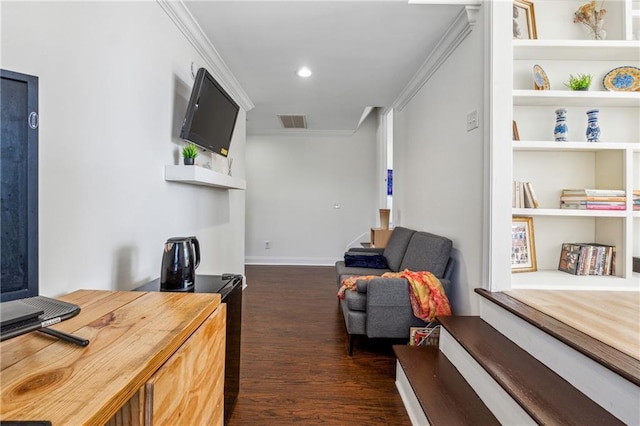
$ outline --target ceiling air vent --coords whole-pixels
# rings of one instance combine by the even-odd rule
[[[307,129],[306,119],[305,115],[278,115],[281,121],[284,128],[287,129]]]

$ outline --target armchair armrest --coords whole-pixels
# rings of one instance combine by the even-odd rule
[[[367,294],[372,282],[376,282],[375,286],[379,286],[383,287],[387,285],[393,286],[395,292],[397,287],[400,283],[406,287],[408,285],[407,281],[403,278],[384,278],[380,277],[369,280],[356,280],[356,292],[361,293]],[[381,291],[387,290],[382,288]]]
[[[362,286],[363,281],[358,281],[357,285],[359,293],[361,286],[366,287],[367,299],[367,305],[390,306],[404,305],[410,303],[409,299],[408,282],[403,278],[376,278],[369,281],[367,286]]]
[[[397,292],[398,284],[402,283],[406,287],[408,284],[404,278],[376,278],[372,280],[356,280],[356,291],[359,293],[368,293],[369,287],[374,281],[376,282],[375,286],[381,286],[375,290],[383,297],[388,292]],[[444,278],[439,278],[440,281],[446,294],[449,295],[450,283],[451,285],[450,279]],[[389,285],[390,288],[384,288],[385,285]]]
[[[368,337],[387,337],[408,338],[410,326],[420,326],[425,323],[413,315],[409,294],[408,282],[402,278],[374,278],[367,284],[366,307],[367,319],[365,324]]]

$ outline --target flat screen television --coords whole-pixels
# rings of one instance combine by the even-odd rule
[[[229,149],[239,110],[239,106],[226,92],[206,69],[200,68],[197,72],[181,131],[180,137],[193,143],[208,151],[214,152],[226,157]]]
[[[2,69],[0,73],[0,122],[2,123],[0,135],[0,302],[38,296],[38,135],[37,122],[33,121],[38,111],[38,77],[19,73]]]

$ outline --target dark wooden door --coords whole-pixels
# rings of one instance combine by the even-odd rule
[[[0,143],[0,183],[1,203],[0,207],[1,301],[38,295],[38,81],[37,77],[0,69]]]

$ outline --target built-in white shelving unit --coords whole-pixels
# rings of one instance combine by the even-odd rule
[[[636,1],[626,0],[620,21],[628,24],[623,36],[628,40],[558,40],[548,39],[532,40],[513,40],[513,88],[512,93],[513,117],[517,124],[520,140],[511,143],[512,180],[531,182],[540,202],[540,209],[511,209],[512,216],[529,216],[534,218],[534,233],[537,256],[537,272],[511,273],[511,288],[595,290],[640,290],[640,274],[632,273],[632,256],[640,256],[640,213],[632,209],[632,191],[640,188],[640,92],[617,92],[604,90],[601,78],[615,67],[630,66],[640,67],[640,41],[631,39],[637,30],[640,11]],[[557,270],[562,242],[578,242],[616,245],[616,276],[575,276]],[[625,189],[627,196],[627,210],[560,210],[560,195],[563,188]],[[600,109],[601,142],[589,143],[585,141],[586,111],[593,108]],[[568,142],[555,142],[553,136],[556,109],[563,107],[569,110],[568,122],[570,130]],[[562,85],[569,74],[590,73],[595,76],[591,91],[573,92]],[[533,63],[542,66],[551,80],[551,90],[533,91]],[[538,14],[538,8],[553,7],[552,2],[539,2],[534,5]],[[575,9],[586,2],[576,0]]]
[[[165,180],[174,182],[213,187],[223,189],[235,189],[242,190],[246,189],[246,181],[243,179],[223,174],[198,166],[170,165],[165,165]]]
[[[600,107],[608,106],[621,107],[640,107],[640,98],[637,93],[633,92],[586,91],[585,92],[564,90],[549,90],[545,91],[523,90],[513,90],[513,102],[514,106],[519,106],[523,105],[528,106],[581,106],[590,107],[596,105]]]
[[[594,41],[588,40],[513,40],[513,60],[520,60],[526,59],[539,60],[567,60],[573,58],[588,61],[636,61],[640,60],[640,41],[636,40],[601,40],[597,41],[597,48],[594,49]]]

